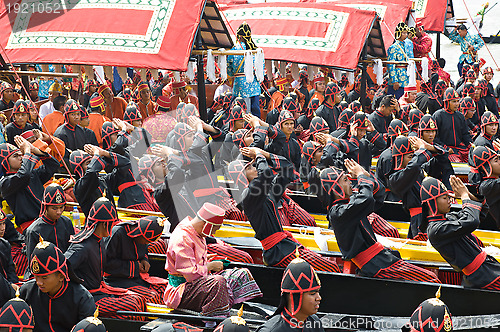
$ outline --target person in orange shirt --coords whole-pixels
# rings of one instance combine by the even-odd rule
[[[155,104],[156,103],[151,100],[151,91],[147,83],[145,82],[141,82],[138,86],[137,88],[139,96],[139,101],[137,104],[143,120],[150,116],[154,114]]]
[[[111,119],[116,118],[123,119],[123,115],[125,110],[127,106],[127,102],[123,98],[114,96],[112,90],[106,85],[101,85],[98,89],[98,94],[104,99],[105,105],[105,116]]]
[[[173,82],[172,85],[174,95],[171,98],[171,109],[176,109],[178,104],[183,101],[186,104],[190,103],[195,105],[197,110],[199,108],[198,103],[198,99],[197,97],[193,95],[189,95],[186,90],[187,83],[185,81],[182,81],[178,82]]]
[[[45,117],[42,122],[42,127],[43,131],[52,136],[58,127],[62,125],[65,121],[63,113],[64,106],[66,102],[67,98],[61,95],[54,98],[53,103],[55,109],[56,110],[46,116]]]
[[[326,87],[326,79],[323,75],[319,74],[318,73],[313,80],[315,92],[311,98],[311,100],[315,98],[319,99],[320,100],[320,104],[322,104],[324,100],[324,94]]]
[[[103,98],[99,95],[92,98],[89,102],[89,111],[90,109],[89,118],[89,122],[88,129],[92,130],[95,134],[100,147],[102,143],[101,131],[102,125],[106,122],[110,122],[111,120],[105,116],[103,114],[105,110],[105,103]]]
[[[275,84],[278,90],[273,93],[270,100],[267,114],[268,113],[275,109],[281,110],[281,104],[283,100],[288,94],[291,88],[291,84],[287,78],[278,78],[275,80]]]

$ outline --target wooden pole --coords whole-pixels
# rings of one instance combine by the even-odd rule
[[[197,79],[198,91],[199,111],[200,117],[203,121],[207,121],[206,93],[205,86],[204,70],[203,61],[203,54],[197,54]],[[200,31],[198,27],[198,31],[196,41],[196,47],[200,50],[203,46]]]
[[[440,39],[441,33],[439,32],[437,33],[436,42],[436,58],[439,59],[440,57]]]
[[[32,76],[37,77],[35,76],[46,77],[54,77],[73,78],[78,78],[80,74],[76,73],[67,73],[45,72],[40,72],[21,70],[23,71],[16,71],[19,76]],[[0,74],[4,74],[13,75],[15,74],[15,72],[11,70],[0,70]]]

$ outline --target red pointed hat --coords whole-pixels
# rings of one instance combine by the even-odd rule
[[[171,102],[170,98],[167,96],[163,96],[163,95],[157,98],[157,105],[158,109],[157,110],[165,112],[170,110]]]
[[[206,236],[211,236],[211,231],[212,233],[213,228],[219,226],[223,224],[225,214],[225,210],[218,206],[207,202],[200,209],[197,214],[198,218],[199,218],[205,222],[205,224],[202,230],[202,234]]]

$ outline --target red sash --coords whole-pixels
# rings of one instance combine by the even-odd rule
[[[293,241],[298,243],[298,241],[294,239],[292,234],[290,232],[286,231],[281,231],[283,232],[279,232],[275,233],[260,241],[262,245],[264,250],[268,250],[270,249],[281,241],[286,238],[288,238]]]
[[[417,215],[422,214],[422,207],[416,207],[414,208],[410,208],[409,210],[411,218],[412,217],[416,216]]]
[[[468,265],[464,268],[462,270],[463,273],[468,276],[475,272],[481,265],[485,260],[487,256],[487,253],[483,251],[481,251],[481,253],[477,255],[475,259]]]
[[[360,268],[360,269],[375,256],[385,248],[379,243],[377,242],[371,246],[357,255],[353,258],[350,260]]]
[[[106,294],[121,296],[135,294],[135,293],[128,290],[128,289],[113,287],[108,285],[102,281],[99,288],[97,289],[90,290],[88,291],[92,294],[98,292],[102,292]]]

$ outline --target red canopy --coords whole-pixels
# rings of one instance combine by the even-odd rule
[[[143,68],[156,68],[186,71],[193,43],[201,18],[207,0],[164,0],[160,1],[138,0],[131,2],[127,0],[87,0],[69,1],[61,0],[48,2],[44,1],[3,0],[0,4],[0,43],[3,48],[1,55],[8,61],[15,63],[49,63],[117,66]],[[231,47],[232,42],[226,39],[224,47]]]
[[[415,19],[419,24],[423,25],[425,30],[429,31],[444,32],[445,23],[448,6],[448,0],[415,0],[415,11],[413,14]]]
[[[374,35],[380,36],[380,28],[377,21],[375,12],[340,6],[329,3],[308,3],[275,3],[231,6],[223,11],[233,30],[236,31],[239,25],[245,21],[250,25],[254,42],[260,47],[264,49],[266,59],[288,61],[316,65],[321,65],[351,70],[355,69],[364,46],[368,44],[367,52],[374,56],[381,57],[386,55],[382,39],[375,40]]]
[[[315,1],[319,3],[327,2],[358,9],[367,10],[371,10],[377,12],[382,21],[381,26],[384,42],[386,49],[394,42],[394,34],[395,28],[398,23],[406,21],[407,16],[412,6],[412,0],[389,0],[391,1],[383,0],[307,0],[310,1]]]

